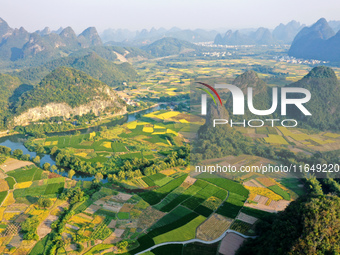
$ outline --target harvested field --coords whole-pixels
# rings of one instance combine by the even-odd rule
[[[111,221],[108,226],[110,228],[115,228],[116,224],[116,220],[111,220]]]
[[[195,183],[197,179],[193,178],[189,176],[187,176],[187,178],[183,181],[186,183],[190,184],[191,185]]]
[[[237,218],[235,218],[250,224],[254,224],[258,219],[254,217],[248,215],[244,213],[240,212]]]
[[[250,180],[246,182],[243,183],[244,186],[255,187],[259,187],[263,188],[266,186],[264,186],[260,183],[257,181],[253,179],[251,180]]]
[[[121,208],[119,212],[130,212],[131,210],[134,206],[135,205],[129,204],[124,204],[122,208]]]
[[[222,239],[221,244],[219,249],[219,253],[225,255],[234,255],[239,248],[246,239],[234,233],[227,233],[227,235]]]
[[[214,213],[211,217],[204,222],[197,228],[196,237],[200,239],[205,241],[209,241],[213,240],[217,238],[225,232],[230,226],[233,220],[222,216],[218,214]]]
[[[275,181],[272,180],[272,179],[265,177],[260,177],[255,179],[262,184],[266,187],[267,187],[271,186],[276,185]]]
[[[58,216],[50,215],[38,226],[37,231],[37,233],[40,239],[44,237],[51,232],[51,224],[58,219]]]
[[[88,207],[85,211],[87,213],[94,214],[97,210],[101,209],[101,207],[96,205],[92,205]]]
[[[138,220],[137,227],[142,229],[146,229],[150,227],[161,218],[165,215],[165,214],[167,214],[155,209],[150,206],[144,211],[143,211]]]
[[[119,194],[112,196],[112,200],[113,199],[121,201],[125,201],[124,202],[128,200],[132,197],[132,195],[123,193],[119,193]]]
[[[126,229],[119,229],[117,228],[114,232],[115,236],[117,237],[121,237],[123,234],[125,230]]]
[[[9,190],[9,187],[7,181],[3,179],[0,179],[0,192]]]
[[[11,158],[8,158],[0,167],[4,172],[8,172],[17,169],[27,166],[34,165],[32,162],[28,161],[23,161]]]

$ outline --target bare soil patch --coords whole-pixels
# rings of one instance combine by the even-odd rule
[[[34,165],[32,162],[28,161],[21,161],[16,159],[10,158],[8,158],[0,167],[4,172],[8,172],[17,169],[27,166]]]

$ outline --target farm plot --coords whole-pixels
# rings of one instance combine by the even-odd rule
[[[231,180],[223,178],[204,178],[202,179],[213,184],[221,188],[233,193],[238,194],[246,198],[248,197],[249,191],[245,188],[241,184]]]
[[[161,235],[157,236],[153,238],[155,244],[163,243],[164,242],[179,241],[183,241],[193,239],[195,238],[195,233],[197,228],[206,218],[200,215],[186,224],[178,228]]]
[[[193,185],[186,189],[183,193],[178,196],[173,200],[163,207],[162,206],[161,211],[165,212],[169,212],[184,201],[190,198],[203,188],[198,185],[196,185],[200,182],[195,182]]]
[[[181,186],[180,186],[174,190],[165,197],[161,202],[154,206],[157,210],[159,210],[168,204],[172,201],[178,196],[185,190],[185,188]]]
[[[64,188],[64,182],[61,182],[57,183],[52,183],[47,185],[46,189],[44,194],[47,195],[57,194],[61,194]]]
[[[254,225],[249,223],[236,219],[232,225],[231,225],[230,229],[231,229],[245,235],[253,235],[255,231],[251,230],[253,226]]]
[[[11,158],[8,158],[0,167],[5,173],[13,170],[18,169],[30,166],[35,164],[29,161],[23,161]]]
[[[209,241],[213,240],[217,238],[221,235],[229,228],[232,223],[232,220],[224,217],[218,214],[213,214],[202,224],[197,228],[197,232],[196,237],[200,239],[205,241]]]
[[[7,175],[13,177],[16,181],[18,183],[31,181],[35,180],[39,180],[41,176],[42,170],[36,167],[32,167],[28,169],[23,168],[11,171],[7,173]]]
[[[13,177],[8,177],[4,179],[7,181],[9,188],[9,189],[13,189],[16,182],[15,181]]]
[[[119,142],[114,142],[110,145],[112,146],[112,150],[115,152],[127,152],[128,150],[126,148],[127,145],[123,143]]]
[[[236,254],[236,252],[246,239],[234,233],[227,233],[227,235],[222,239],[221,244],[219,250],[219,254],[225,255]]]
[[[183,175],[169,182],[163,186],[153,191],[149,191],[140,195],[143,199],[151,205],[154,205],[158,203],[169,193],[175,189],[179,186],[180,186],[187,176],[188,175]]]
[[[267,143],[272,144],[287,145],[289,144],[282,136],[278,135],[268,134],[268,137],[265,137],[264,139]]]
[[[191,213],[192,213],[192,211],[182,206],[177,206],[177,207],[168,214],[167,214],[158,221],[152,226],[152,229],[158,228],[172,223]]]
[[[190,198],[181,204],[192,210],[196,210],[194,209],[196,208],[207,199],[220,190],[219,189],[219,188],[211,184],[208,184],[208,185],[196,193],[196,195]]]
[[[9,186],[7,181],[4,179],[0,179],[0,192],[1,192],[9,190]]]
[[[137,226],[142,229],[146,229],[150,227],[156,222],[160,219],[166,214],[151,207],[148,207],[138,219]]]
[[[290,198],[290,194],[277,185],[273,185],[275,186],[271,186],[267,188],[271,190],[280,196],[285,200],[288,200],[289,202]]]
[[[8,193],[7,191],[3,191],[1,192],[0,193],[0,204],[3,202],[6,197]]]
[[[227,200],[220,206],[216,212],[226,217],[234,219],[237,215],[240,210],[243,206],[244,202],[245,202],[246,198],[240,195],[235,193],[229,192],[229,194]]]

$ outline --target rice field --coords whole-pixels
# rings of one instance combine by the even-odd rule
[[[265,137],[264,139],[267,143],[272,144],[288,145],[289,144],[282,136],[278,135],[276,135],[268,134],[268,137]]]

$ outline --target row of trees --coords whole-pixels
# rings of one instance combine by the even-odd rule
[[[111,157],[108,161],[103,164],[98,162],[92,163],[84,161],[73,155],[66,149],[58,149],[57,147],[53,147],[50,152],[55,158],[56,164],[61,167],[72,169],[75,171],[82,172],[94,175],[98,173],[105,175],[111,174],[109,176],[111,180],[117,180],[130,179],[144,175],[151,175],[165,169],[172,167],[188,165],[190,148],[187,145],[186,147],[182,147],[177,150],[172,152],[163,159],[149,160],[145,158],[123,159],[118,156]]]

